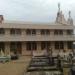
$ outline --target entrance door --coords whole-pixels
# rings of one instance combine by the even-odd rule
[[[21,42],[13,42],[10,44],[10,48],[11,52],[13,52],[15,54],[21,54],[22,52],[22,47]]]

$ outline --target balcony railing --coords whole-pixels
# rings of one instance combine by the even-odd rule
[[[0,35],[0,41],[75,41],[75,35]]]

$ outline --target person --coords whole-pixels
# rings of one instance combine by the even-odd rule
[[[57,64],[58,68],[61,68],[61,59],[59,53],[57,56],[58,61],[57,59]]]
[[[51,65],[53,65],[53,61],[52,54],[52,48],[47,48],[47,55],[48,53],[47,57],[49,61],[47,62]]]
[[[71,64],[72,66],[73,63],[73,59],[72,61],[73,57],[71,53],[69,55],[69,61]]]
[[[48,57],[52,56],[52,48],[47,48],[47,56],[50,56]]]

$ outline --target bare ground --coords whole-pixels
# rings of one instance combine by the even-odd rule
[[[0,63],[0,75],[23,75],[24,72],[29,64],[30,58],[30,56],[22,56],[22,58],[21,56],[19,60],[12,61],[5,63]]]

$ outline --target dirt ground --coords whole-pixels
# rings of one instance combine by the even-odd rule
[[[29,64],[29,62],[31,59],[31,57],[29,56],[21,56],[19,60],[12,61],[5,63],[0,63],[0,75],[23,75],[24,72]]]

